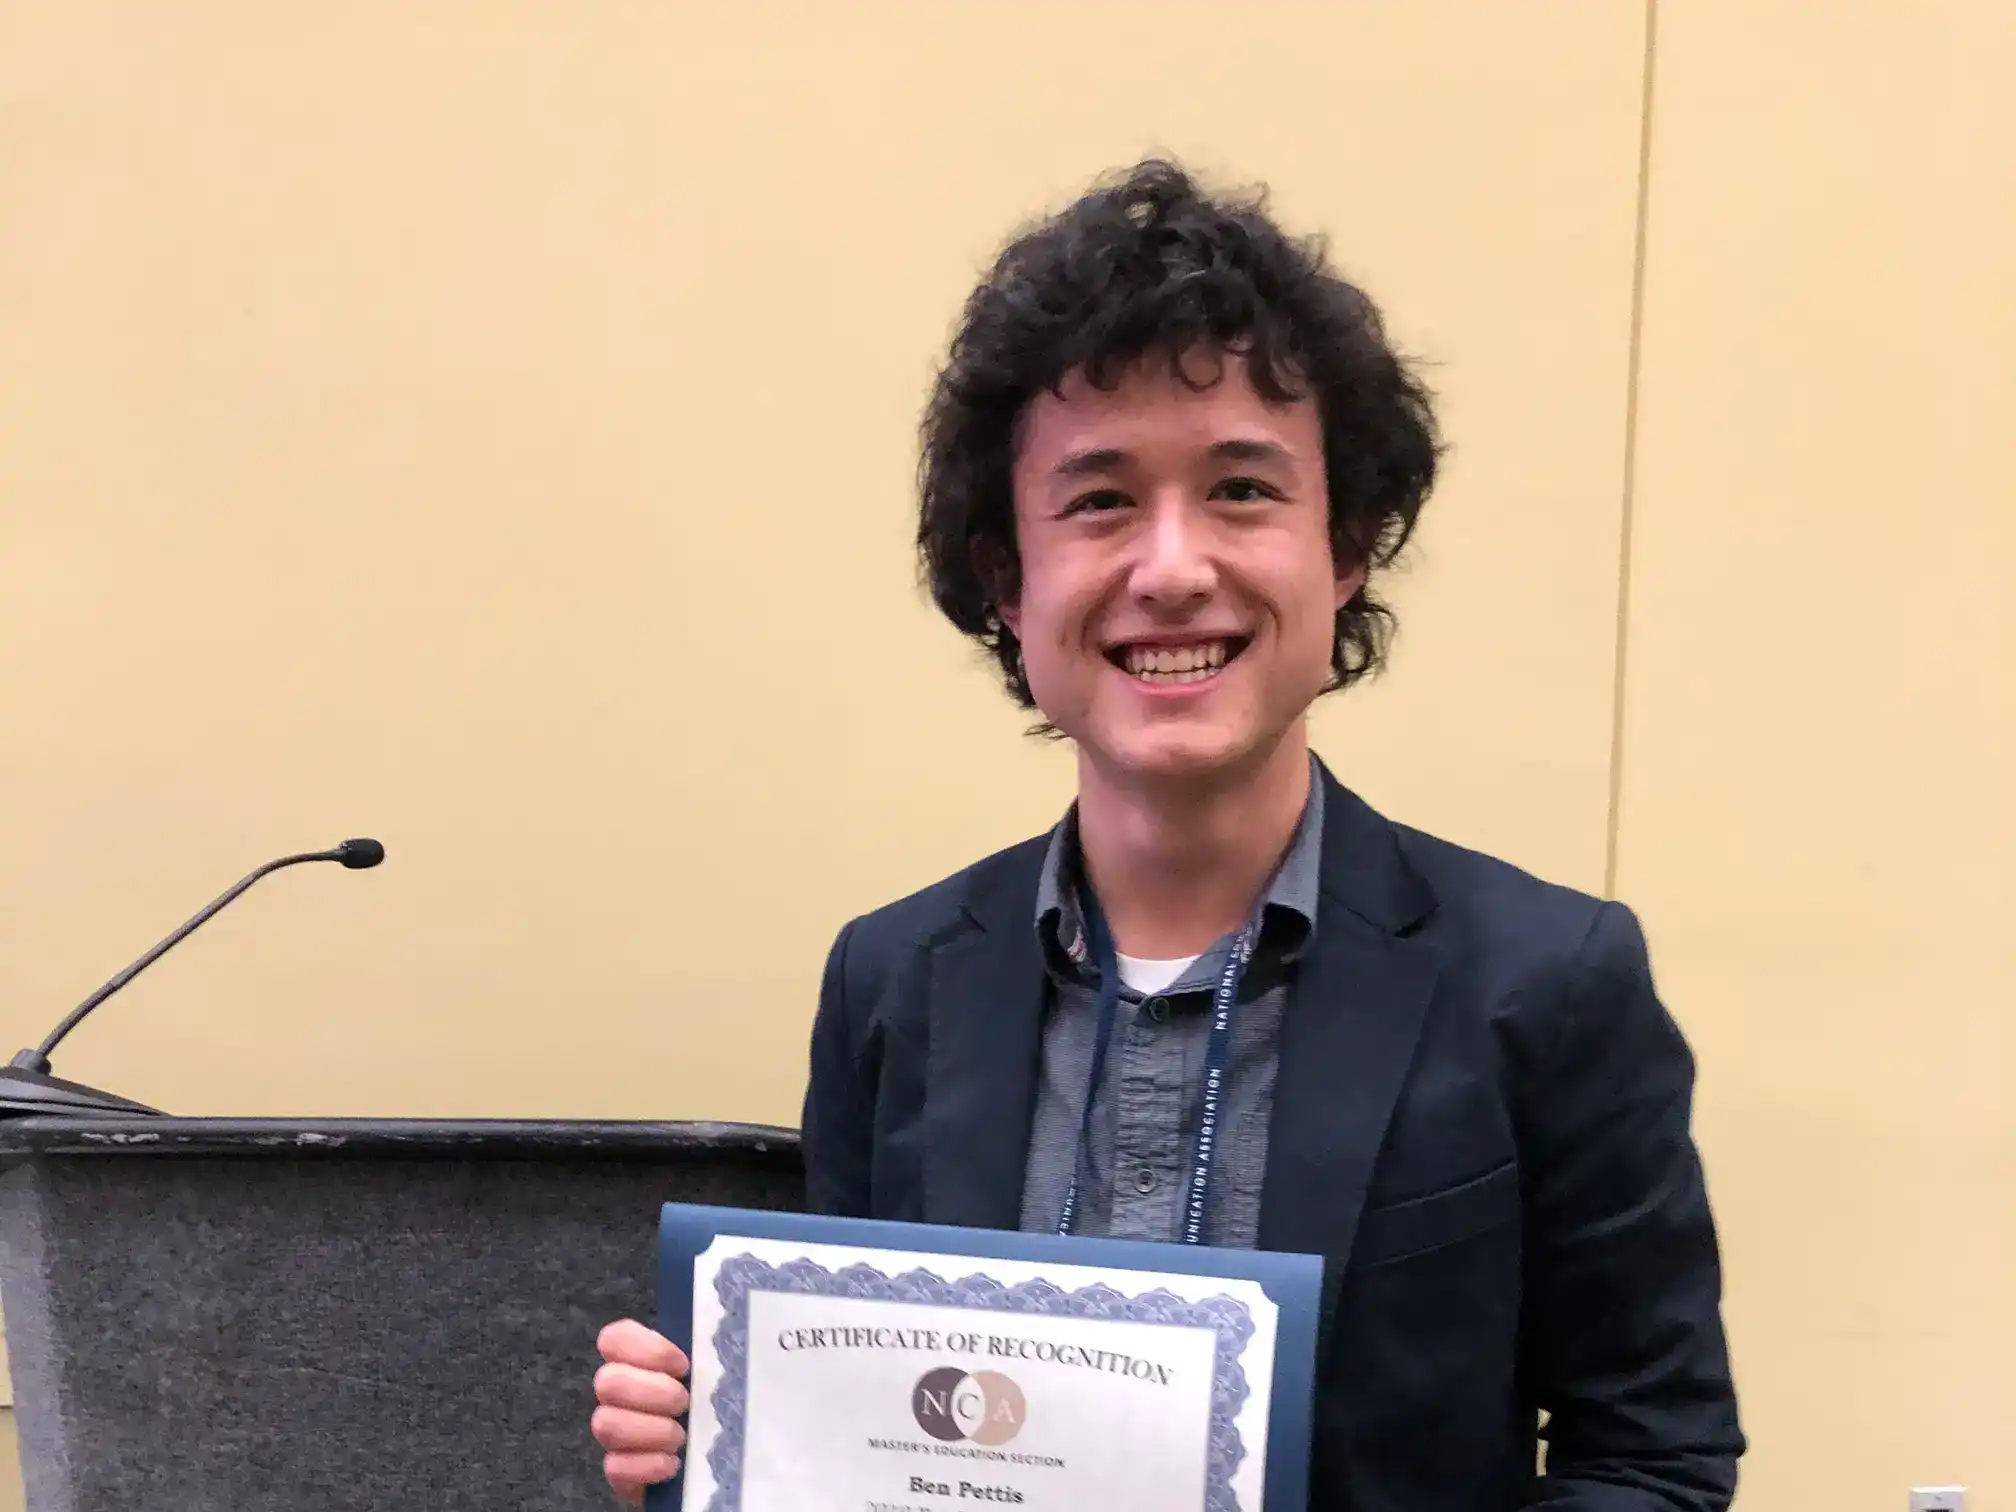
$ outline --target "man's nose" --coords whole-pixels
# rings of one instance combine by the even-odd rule
[[[1173,499],[1156,502],[1150,509],[1138,538],[1138,552],[1130,580],[1130,589],[1139,599],[1164,607],[1185,607],[1210,596],[1216,586],[1217,574],[1209,527],[1186,501]]]

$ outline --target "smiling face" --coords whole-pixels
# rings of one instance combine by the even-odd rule
[[[998,609],[1020,644],[1027,683],[1043,715],[1112,780],[1213,779],[1260,765],[1281,748],[1328,680],[1336,614],[1363,581],[1362,570],[1333,563],[1320,421],[1314,403],[1271,404],[1255,391],[1238,359],[1206,366],[1193,356],[1188,371],[1209,386],[1192,387],[1161,362],[1139,364],[1108,392],[1074,376],[1058,395],[1040,394],[1026,412],[1013,478],[1021,582],[1018,597]]]

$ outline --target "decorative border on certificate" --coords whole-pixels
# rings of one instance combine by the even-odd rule
[[[712,1339],[723,1374],[711,1397],[718,1430],[707,1457],[716,1484],[706,1512],[732,1512],[740,1503],[749,1341],[749,1298],[758,1291],[943,1306],[1013,1315],[1044,1315],[1208,1329],[1216,1335],[1206,1487],[1208,1512],[1238,1512],[1240,1504],[1231,1483],[1247,1452],[1236,1421],[1251,1392],[1241,1360],[1256,1328],[1247,1305],[1223,1294],[1191,1302],[1160,1287],[1132,1296],[1104,1283],[1069,1291],[1041,1278],[1008,1285],[981,1273],[949,1281],[922,1267],[891,1274],[858,1261],[835,1271],[803,1257],[775,1265],[743,1253],[721,1261],[714,1285],[724,1315]]]

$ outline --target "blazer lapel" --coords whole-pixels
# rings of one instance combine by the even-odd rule
[[[1038,841],[1012,852],[966,904],[963,925],[931,951],[927,978],[929,1037],[924,1118],[924,1221],[948,1225],[1011,1230],[1018,1227],[1039,1064],[1045,977],[1034,917],[1037,879],[1047,842]]]
[[[1405,861],[1392,826],[1322,772],[1326,785],[1322,889],[1315,936],[1292,981],[1283,1025],[1258,1239],[1265,1249],[1321,1254],[1333,1288],[1350,1254],[1379,1151],[1405,1081],[1443,962],[1439,950],[1407,935],[1433,908],[1432,894]]]
[[[1433,896],[1407,863],[1392,826],[1322,770],[1326,785],[1322,893],[1315,936],[1291,986],[1283,1026],[1258,1238],[1263,1248],[1325,1255],[1333,1284],[1350,1254],[1376,1159],[1406,1077],[1443,962],[1439,951],[1409,934],[1433,909]],[[1045,977],[1032,915],[1047,837],[1019,847],[977,879],[957,925],[928,949],[925,979],[929,1030],[923,1123],[923,1220],[947,1225],[1013,1230],[1019,1222],[1040,1055]]]

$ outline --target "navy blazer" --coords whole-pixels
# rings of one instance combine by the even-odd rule
[[[1326,1256],[1326,1322],[1319,1355],[1310,1505],[1325,1512],[1498,1512],[1539,1507],[1591,1512],[1708,1512],[1728,1506],[1743,1446],[1720,1315],[1721,1263],[1690,1121],[1693,1057],[1654,989],[1642,935],[1631,913],[1385,820],[1327,773],[1321,892],[1315,939],[1290,980],[1263,1192],[1259,1246]],[[829,955],[813,1036],[803,1127],[809,1202],[814,1211],[987,1228],[1017,1228],[1039,1062],[1044,985],[1033,903],[1047,839],[1039,836],[844,927]]]

